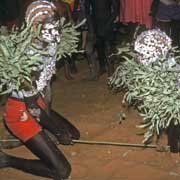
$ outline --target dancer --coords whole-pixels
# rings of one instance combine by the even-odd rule
[[[5,116],[4,114],[5,123],[11,132],[35,155],[40,159],[38,160],[29,160],[8,155],[1,151],[0,154],[1,161],[0,162],[0,168],[11,167],[39,176],[61,180],[69,177],[71,170],[71,166],[63,154],[49,137],[44,130],[46,129],[54,135],[61,144],[70,144],[72,139],[79,139],[80,135],[79,131],[69,122],[63,117],[53,110],[52,109],[48,115],[45,110],[46,106],[43,97],[43,93],[51,79],[52,76],[55,72],[55,68],[56,56],[60,57],[66,53],[71,53],[75,51],[74,47],[77,42],[71,42],[71,52],[67,52],[67,49],[63,49],[62,45],[58,46],[61,42],[67,40],[63,36],[63,28],[68,28],[63,26],[63,20],[58,21],[56,11],[57,11],[56,7],[53,3],[46,0],[37,0],[29,5],[26,12],[26,24],[31,27],[29,31],[24,30],[19,32],[25,43],[21,52],[24,56],[18,56],[20,61],[24,58],[26,61],[21,65],[30,68],[24,73],[20,74],[23,70],[23,67],[19,66],[19,71],[19,76],[13,79],[4,77],[3,82],[9,89],[10,95],[6,104]],[[34,30],[40,30],[40,37],[35,34]],[[24,36],[26,32],[29,32],[28,36]],[[14,43],[15,39],[12,40],[11,45]],[[41,60],[36,63],[35,59]],[[17,37],[16,41],[21,43]],[[17,57],[13,57],[13,58],[18,60]],[[28,80],[30,76],[32,80]],[[27,64],[31,62],[31,65]],[[17,84],[17,79],[19,80]]]

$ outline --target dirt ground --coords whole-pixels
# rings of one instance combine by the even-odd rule
[[[102,76],[99,81],[95,82],[86,81],[83,79],[87,74],[87,65],[85,61],[78,64],[78,69],[79,71],[75,78],[75,80],[69,81],[64,78],[63,69],[58,70],[56,81],[53,84],[53,107],[56,111],[60,112],[79,128],[81,135],[81,139],[88,140],[108,141],[130,143],[141,143],[144,137],[137,134],[143,132],[135,127],[141,120],[136,111],[132,109],[126,109],[121,106],[122,94],[114,94],[107,89],[107,79],[106,74]],[[178,154],[172,154],[168,152],[158,152],[154,149],[149,149],[125,147],[94,145],[88,145],[76,144],[72,146],[65,146],[59,145],[58,147],[63,151],[67,158],[71,163],[72,167],[72,171],[70,179],[75,180],[175,180],[180,178],[180,160]],[[45,180],[45,178],[30,175],[11,168],[0,169],[0,180]],[[33,158],[33,156],[24,146],[10,150],[5,150],[7,153],[26,158]],[[120,125],[118,122],[119,118],[117,113],[124,112],[126,115],[126,119]]]

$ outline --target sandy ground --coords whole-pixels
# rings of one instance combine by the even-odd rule
[[[69,81],[64,78],[63,70],[61,69],[58,71],[56,80],[53,84],[53,107],[56,111],[60,112],[81,130],[81,139],[89,140],[108,141],[130,143],[141,143],[143,139],[143,136],[138,135],[142,130],[137,129],[136,126],[141,120],[136,111],[132,109],[126,109],[121,106],[122,94],[115,95],[107,89],[107,79],[106,75],[102,76],[99,81],[95,82],[86,81],[82,79],[87,75],[87,65],[85,61],[78,64],[79,73],[76,75],[75,80]],[[57,146],[63,151],[67,158],[71,163],[72,167],[72,171],[70,179],[75,180],[175,180],[180,178],[180,160],[178,154],[172,154],[168,152],[158,152],[154,149],[149,149],[125,147],[94,145],[86,145],[76,144],[72,146]],[[0,180],[45,180],[45,178],[30,175],[14,169],[8,168],[0,170]],[[26,158],[33,158],[33,156],[25,147],[21,147],[10,150],[6,150],[7,153]],[[127,117],[121,124],[117,123],[119,119],[118,114],[120,112],[124,112]]]

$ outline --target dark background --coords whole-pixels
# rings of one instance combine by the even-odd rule
[[[1,23],[5,23],[5,22],[14,20],[20,17],[20,13],[21,13],[22,6],[25,1],[21,0],[0,0],[0,19]]]

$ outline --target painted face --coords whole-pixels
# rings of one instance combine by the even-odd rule
[[[54,42],[58,42],[56,43],[60,42],[60,38],[59,25],[59,21],[53,21],[51,22],[45,23],[42,28],[41,33],[42,33],[42,37],[43,41],[49,43]]]
[[[137,53],[137,61],[138,59],[140,63],[147,65],[152,63],[153,62],[154,62],[161,57],[165,57],[171,48],[172,41],[171,40],[165,33],[157,29],[155,29],[151,30],[145,31],[138,36],[136,40],[134,45],[134,49]]]

